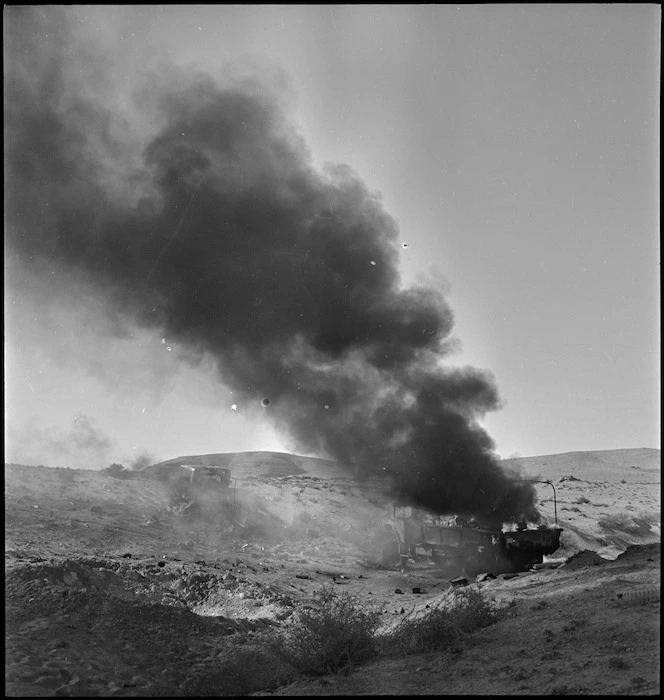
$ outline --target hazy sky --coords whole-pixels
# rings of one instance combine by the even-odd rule
[[[75,35],[104,49],[120,102],[135,86],[135,76],[167,61],[217,74],[228,60],[238,69],[271,75],[316,164],[345,163],[352,167],[398,222],[403,285],[427,276],[445,284],[461,348],[448,362],[490,370],[505,404],[482,421],[501,456],[637,447],[660,447],[659,165],[660,7],[654,4],[282,6],[234,5],[71,6],[65,15]],[[183,360],[186,351],[154,331],[138,330],[124,337],[105,332],[93,300],[70,295],[64,304],[22,289],[20,307],[6,308],[6,460],[94,468],[148,453],[154,461],[194,453],[288,448],[278,434],[215,380],[211,369],[193,368]]]

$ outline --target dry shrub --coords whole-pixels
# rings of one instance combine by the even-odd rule
[[[460,630],[453,624],[451,615],[449,610],[441,606],[435,606],[425,616],[417,617],[411,612],[401,619],[397,626],[382,638],[381,650],[384,655],[399,655],[431,651],[451,647],[459,641],[462,635]]]
[[[297,613],[285,628],[271,637],[270,648],[285,661],[300,672],[307,675],[323,675],[344,670],[375,655],[376,649],[375,633],[380,621],[380,613],[373,609],[367,610],[359,604],[355,597],[346,593],[338,595],[329,588],[314,594],[314,602],[312,606]]]
[[[296,673],[315,676],[338,672],[350,672],[354,666],[379,655],[391,656],[453,648],[468,634],[497,622],[502,616],[494,601],[490,599],[480,589],[468,588],[454,592],[449,598],[419,617],[411,613],[402,617],[391,631],[377,634],[382,614],[375,608],[368,609],[356,597],[345,592],[339,594],[329,588],[314,594],[313,604],[297,613],[280,629],[273,629],[253,639],[253,643],[229,650],[220,660],[220,667],[214,674],[200,680],[190,694],[225,695],[244,695],[261,690],[272,689],[293,679]]]
[[[616,530],[630,534],[637,535],[641,534],[645,526],[640,523],[636,523],[632,517],[627,512],[621,512],[607,515],[602,519],[598,521],[598,525],[605,529],[612,530]]]
[[[468,588],[455,592],[451,601],[443,601],[423,615],[417,616],[411,613],[402,618],[395,628],[385,635],[382,640],[382,649],[387,655],[424,652],[443,649],[454,646],[467,634],[496,623],[500,619],[501,614],[494,601],[490,600],[480,589]]]
[[[494,600],[490,599],[481,589],[467,588],[456,592],[454,602],[451,610],[453,621],[463,633],[468,633],[495,624],[500,618],[500,612]]]
[[[651,525],[657,525],[661,524],[661,511],[641,511],[637,514],[639,518],[644,521]]]

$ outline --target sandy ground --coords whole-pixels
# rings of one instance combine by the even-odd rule
[[[237,499],[243,501],[266,527],[236,529],[195,526],[167,511],[168,487],[153,478],[117,479],[100,472],[5,465],[6,694],[12,696],[167,696],[238,694],[332,695],[337,694],[659,694],[659,451],[616,451],[623,453],[571,453],[544,465],[523,460],[522,468],[552,480],[556,488],[558,519],[564,529],[561,549],[551,559],[567,558],[566,565],[479,584],[509,612],[506,619],[469,637],[454,651],[371,662],[346,675],[299,680],[281,688],[261,691],[259,680],[245,691],[233,683],[236,673],[228,652],[250,647],[261,630],[278,624],[324,586],[349,593],[381,611],[387,626],[407,610],[425,608],[447,594],[449,580],[425,564],[402,571],[382,571],[364,563],[367,537],[389,516],[389,505],[376,485],[360,485],[331,462],[267,453],[198,457],[198,461],[231,467]],[[552,488],[540,486],[543,514],[553,521]],[[590,468],[581,463],[593,454]]]

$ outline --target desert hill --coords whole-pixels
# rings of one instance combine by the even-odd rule
[[[527,477],[558,480],[571,475],[580,480],[588,482],[596,481],[659,484],[661,479],[661,450],[649,448],[633,448],[629,449],[598,451],[578,451],[565,453],[505,459],[501,462],[507,467],[515,467]],[[305,475],[329,478],[347,478],[352,476],[351,470],[330,460],[285,453],[262,451],[235,453],[217,453],[181,456],[144,467],[141,472],[147,475],[155,475],[166,472],[173,473],[180,464],[202,465],[207,466],[214,465],[231,469],[235,477]]]
[[[210,454],[182,456],[146,466],[141,470],[141,474],[156,475],[164,471],[171,471],[181,464],[224,467],[231,469],[234,477],[244,478],[254,476],[269,476],[274,477],[306,474],[310,476],[323,476],[327,478],[344,477],[349,476],[348,472],[331,460],[308,457],[285,453],[265,451],[250,451],[235,453],[214,453]]]
[[[425,564],[390,571],[367,565],[363,557],[374,533],[390,518],[391,508],[377,481],[358,482],[349,471],[328,460],[271,452],[187,455],[119,475],[106,470],[79,470],[5,464],[6,694],[12,696],[120,695],[125,696],[246,694],[268,688],[274,680],[255,645],[263,631],[285,622],[318,591],[330,589],[351,593],[361,605],[379,609],[388,628],[405,611],[423,614],[450,594],[450,580]],[[514,459],[525,473],[552,481],[537,487],[545,522],[555,521],[553,487],[562,545],[550,565],[567,560],[565,567],[527,571],[512,578],[486,582],[483,589],[511,611],[508,619],[448,652],[380,661],[344,678],[334,676],[281,689],[277,694],[441,694],[588,693],[649,694],[658,693],[657,617],[653,610],[659,595],[660,487],[659,450],[623,450]],[[182,463],[224,466],[232,470],[234,495],[254,518],[245,525],[188,520],[169,509],[169,481]],[[630,607],[619,602],[620,591],[646,591],[645,606]]]
[[[507,466],[516,466],[530,477],[540,476],[545,479],[558,478],[571,474],[585,480],[601,479],[605,480],[624,479],[640,481],[654,476],[658,479],[661,472],[661,450],[649,448],[631,448],[627,449],[596,451],[578,451],[565,453],[505,459],[503,463]],[[151,474],[173,465],[186,464],[214,465],[230,468],[240,476],[255,475],[261,470],[267,470],[270,475],[307,474],[326,477],[349,476],[349,471],[331,460],[303,456],[286,453],[263,451],[250,451],[238,453],[218,453],[182,456],[144,467],[141,471]]]
[[[596,551],[602,556],[613,559],[632,544],[657,541],[660,537],[661,483],[661,450],[647,448],[631,448],[618,450],[586,451],[506,459],[502,463],[507,467],[514,467],[527,478],[551,481],[553,486],[538,484],[539,507],[546,523],[553,524],[556,520],[564,528],[561,553],[567,556],[584,549]],[[302,479],[305,484],[309,478],[330,479],[358,486],[350,471],[332,461],[284,453],[258,452],[224,453],[183,456],[145,467],[141,474],[147,476],[175,474],[179,464],[215,465],[229,468],[239,484],[249,486],[255,480],[292,477],[280,485],[295,487]],[[384,516],[389,516],[389,503],[382,501],[374,480],[361,485],[376,506],[380,502]],[[325,504],[309,505],[310,512],[322,522],[325,518]],[[268,500],[281,498],[278,494],[269,494]],[[358,502],[350,512],[356,514]],[[333,506],[343,510],[344,503]]]
[[[588,549],[598,552],[601,556],[613,559],[630,545],[639,542],[659,541],[661,517],[661,451],[656,449],[638,448],[606,451],[573,452],[505,460],[505,464],[519,468],[530,478],[539,478],[552,481],[558,508],[554,509],[553,489],[545,484],[538,485],[539,507],[548,522],[554,521],[556,509],[559,524],[564,528],[562,552],[567,555],[579,550]]]
[[[568,556],[581,549],[590,549],[612,559],[634,543],[658,541],[661,503],[661,450],[647,448],[633,448],[620,450],[582,451],[502,460],[506,467],[515,467],[527,478],[552,481],[554,490],[547,484],[537,484],[541,513],[550,525],[556,520],[565,529],[562,552]],[[294,486],[299,479],[317,478],[345,481],[358,487],[349,470],[329,460],[272,452],[245,452],[192,455],[172,459],[146,467],[141,474],[153,476],[175,472],[179,464],[215,465],[230,468],[235,479],[242,483],[256,479],[288,477],[299,477],[290,483]],[[378,499],[375,480],[361,485],[376,503]],[[312,511],[318,511],[318,517],[324,517],[325,506],[321,503],[319,507],[311,506]],[[381,504],[386,514],[390,506],[386,501]]]
[[[642,481],[648,479],[659,480],[661,471],[661,450],[648,448],[627,449],[596,451],[578,451],[565,453],[507,459],[503,462],[508,465],[516,465],[521,468],[531,477],[540,476],[544,478],[559,478],[565,475],[573,475],[584,480],[615,480]]]
[[[379,480],[357,481],[349,470],[329,460],[283,453],[257,451],[238,453],[218,453],[177,457],[125,474],[132,479],[108,479],[103,471],[55,469],[15,465],[4,470],[8,487],[6,495],[6,517],[10,520],[15,512],[18,522],[24,522],[27,504],[43,505],[29,513],[29,520],[39,522],[46,506],[54,508],[67,523],[76,523],[82,508],[98,507],[101,511],[97,519],[109,539],[123,539],[113,532],[115,526],[121,533],[130,530],[142,538],[151,536],[141,524],[165,507],[168,500],[168,479],[176,475],[180,464],[218,465],[231,469],[232,482],[238,496],[289,524],[296,518],[314,521],[319,527],[333,531],[339,526],[361,532],[371,523],[376,524],[389,520],[391,507]],[[595,452],[575,452],[505,460],[506,465],[518,467],[526,477],[548,480],[554,485],[537,484],[540,510],[546,523],[553,524],[555,520],[564,528],[561,554],[567,556],[584,549],[590,549],[612,560],[630,545],[660,540],[661,500],[660,451],[651,449],[627,449]],[[70,530],[59,533],[67,540]]]

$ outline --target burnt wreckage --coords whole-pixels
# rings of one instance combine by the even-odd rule
[[[556,519],[554,526],[542,525],[530,528],[525,522],[513,523],[506,529],[484,524],[473,518],[466,519],[459,516],[436,515],[404,505],[394,504],[392,522],[387,524],[376,542],[378,549],[378,563],[385,568],[396,568],[405,564],[408,558],[430,558],[435,565],[453,575],[460,574],[471,577],[481,573],[501,574],[527,570],[543,561],[544,556],[552,554],[559,548],[562,529],[557,524],[557,510],[554,487],[554,504]]]
[[[390,570],[407,564],[408,559],[429,559],[440,569],[452,575],[475,576],[481,573],[501,574],[527,570],[543,561],[543,556],[552,554],[559,548],[562,529],[557,526],[557,508],[553,483],[545,482],[553,487],[556,526],[529,527],[525,522],[513,523],[505,529],[491,525],[474,518],[434,514],[409,505],[393,504],[391,520],[369,545],[371,563]],[[253,521],[260,516],[274,524],[275,516],[235,500],[235,489],[231,488],[231,471],[223,467],[179,464],[172,486],[170,510],[184,516],[231,523],[244,526],[251,511]]]

